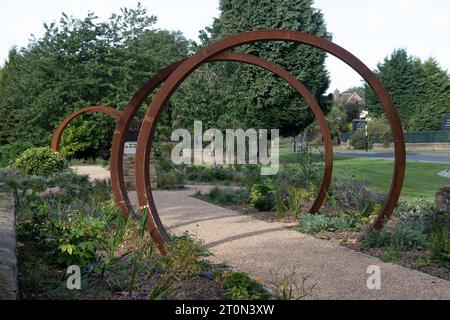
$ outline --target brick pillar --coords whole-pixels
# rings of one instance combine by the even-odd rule
[[[125,186],[127,190],[134,191],[136,190],[135,179],[135,154],[125,154],[123,158],[123,169]],[[154,154],[155,153],[151,152],[150,165],[150,173],[151,189],[157,189],[157,177],[155,165]]]

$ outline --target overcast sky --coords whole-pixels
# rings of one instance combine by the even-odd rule
[[[333,41],[352,52],[372,69],[376,67],[377,63],[397,48],[406,48],[409,53],[424,59],[433,55],[445,69],[450,69],[450,0],[315,0],[315,6],[323,11],[329,31],[333,33]],[[2,65],[11,46],[25,46],[32,35],[41,36],[43,32],[42,25],[44,21],[49,22],[59,20],[61,12],[83,18],[91,10],[102,18],[108,18],[112,12],[118,12],[120,7],[136,5],[137,0],[41,0],[37,1],[15,0],[13,1],[0,1],[0,60]],[[198,40],[198,31],[209,25],[218,14],[218,0],[140,0],[150,13],[158,17],[157,27],[172,30],[181,30],[187,38]],[[342,90],[354,85],[359,85],[361,80],[357,74],[343,63],[330,57],[327,62],[332,81],[330,91],[338,88]]]

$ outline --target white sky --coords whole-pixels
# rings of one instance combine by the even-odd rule
[[[444,68],[450,69],[450,0],[315,0],[315,6],[324,13],[328,28],[333,34],[333,41],[347,49],[359,58],[373,70],[377,63],[396,48],[406,48],[409,53],[424,59],[434,56]],[[37,1],[15,0],[13,1],[0,1],[0,65],[6,59],[9,49],[15,45],[20,47],[26,45],[31,34],[41,36],[43,32],[42,23],[59,20],[61,12],[84,18],[88,11],[93,11],[102,18],[106,18],[121,7],[135,5],[138,0],[41,0]],[[199,30],[212,23],[214,17],[218,16],[218,0],[140,0],[144,7],[158,17],[157,27],[172,30],[181,30],[187,38],[197,39]],[[342,90],[354,85],[360,85],[360,77],[347,66],[334,58],[329,58],[327,62],[332,81],[330,92],[337,88]]]

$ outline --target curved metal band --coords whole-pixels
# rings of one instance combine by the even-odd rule
[[[389,95],[377,77],[359,59],[343,48],[325,39],[301,32],[288,30],[259,30],[238,34],[221,40],[203,49],[185,61],[166,81],[153,100],[148,110],[141,127],[138,142],[136,160],[136,172],[143,173],[149,171],[145,166],[145,157],[149,157],[146,153],[150,150],[158,120],[164,107],[172,95],[190,73],[207,60],[239,45],[261,41],[280,40],[307,44],[326,51],[332,54],[347,64],[362,76],[371,87],[379,98],[389,121],[394,138],[395,158],[395,163],[392,183],[387,199],[372,227],[379,230],[391,215],[400,195],[405,173],[406,156],[403,133],[400,121]],[[151,192],[151,188],[141,190],[145,183],[143,174],[137,174],[138,195],[141,195],[140,205],[149,207],[148,230],[159,247],[161,252],[164,253],[164,242],[166,238]],[[143,194],[148,194],[145,200]]]
[[[128,131],[132,120],[136,114],[140,106],[156,87],[163,83],[183,61],[180,61],[162,70],[155,76],[148,80],[144,86],[135,94],[123,113],[121,118],[118,122],[115,131],[112,145],[110,165],[112,183],[114,198],[122,213],[126,216],[131,212],[132,206],[126,191],[125,184],[123,178],[123,146],[125,142],[124,133]],[[316,213],[320,208],[324,201],[331,182],[333,162],[332,142],[329,128],[324,115],[319,106],[309,91],[294,77],[280,67],[255,56],[250,55],[227,52],[213,58],[208,62],[223,61],[234,61],[246,63],[261,67],[276,74],[287,81],[303,96],[315,115],[320,127],[325,146],[325,168],[321,186],[317,196],[310,210],[311,213]],[[148,171],[150,158],[148,152],[147,156],[143,161],[147,170],[143,173],[136,171],[136,176],[143,176],[144,180],[136,179],[143,182],[142,190],[147,190],[150,186],[149,173]],[[139,204],[147,203],[147,197],[148,193],[143,194],[138,192],[138,196]],[[136,163],[142,161],[137,156]]]
[[[103,113],[108,115],[117,120],[121,119],[122,112],[119,110],[111,107],[103,106],[92,106],[85,108],[81,109],[73,113],[63,120],[55,131],[52,138],[51,147],[54,152],[59,151],[60,142],[65,129],[70,123],[72,121],[77,117],[83,114],[88,113]]]

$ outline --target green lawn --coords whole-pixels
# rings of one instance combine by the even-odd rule
[[[380,159],[356,158],[334,158],[333,177],[342,178],[349,177],[350,174],[355,174],[358,180],[363,180],[367,181],[370,187],[377,190],[384,190],[387,192],[389,188],[393,171],[393,161]],[[450,184],[450,178],[439,177],[437,173],[443,170],[450,168],[448,164],[427,163],[411,161],[407,161],[406,176],[400,199],[409,200],[413,200],[420,196],[432,199],[439,188]],[[296,154],[285,151],[280,151],[280,162],[296,162]]]

